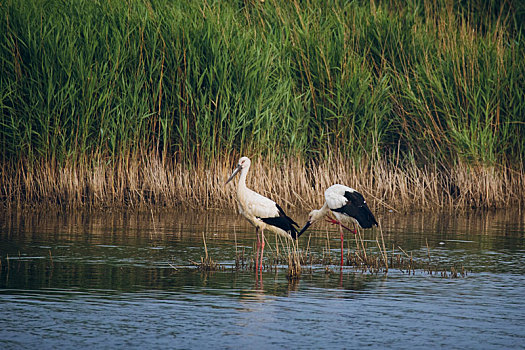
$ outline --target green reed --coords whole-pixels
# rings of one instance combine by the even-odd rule
[[[193,1],[141,0],[123,1],[53,0],[47,1],[7,0],[0,3],[0,68],[0,155],[3,165],[31,167],[37,162],[81,165],[89,168],[152,153],[189,165],[248,154],[277,159],[294,156],[306,159],[328,158],[335,151],[356,162],[399,156],[428,164],[483,164],[522,167],[525,150],[525,53],[523,30],[525,8],[519,1],[476,1],[461,5],[446,1],[287,1]]]

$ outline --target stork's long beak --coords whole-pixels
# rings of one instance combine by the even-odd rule
[[[239,164],[234,170],[233,172],[228,179],[225,184],[225,185],[229,183],[241,169],[241,165]]]
[[[310,221],[308,221],[297,235],[297,238],[301,236],[300,235],[308,229],[308,227],[313,223]]]

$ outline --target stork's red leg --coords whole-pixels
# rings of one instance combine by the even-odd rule
[[[344,241],[342,225],[339,225],[340,229],[341,243],[341,268],[342,270],[343,262],[343,251]]]
[[[259,269],[259,251],[261,246],[259,234],[259,227],[256,227],[257,244],[256,255],[256,274]]]
[[[264,231],[265,230],[261,229],[261,258],[259,268],[260,266],[261,272],[262,270],[263,257],[265,242],[264,235]]]
[[[336,224],[341,226],[347,230],[353,233],[353,234],[357,234],[357,231],[355,229],[351,229],[344,225],[340,222],[332,218],[327,218],[326,221],[332,224]],[[354,226],[355,228],[355,223]]]
[[[328,217],[327,216],[326,221],[332,224],[336,224],[339,225],[340,223],[340,222],[330,217]]]

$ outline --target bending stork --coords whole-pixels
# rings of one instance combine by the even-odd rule
[[[334,184],[325,191],[325,202],[322,208],[310,212],[308,221],[298,234],[299,236],[308,229],[311,224],[325,216],[328,216],[327,221],[339,226],[341,238],[341,267],[343,264],[343,228],[344,228],[356,234],[355,225],[353,230],[343,225],[349,223],[356,224],[360,227],[366,229],[378,224],[374,216],[367,205],[363,196],[354,189],[340,184]],[[330,211],[337,219],[329,218]]]
[[[257,259],[256,263],[262,270],[262,264],[264,248],[264,230],[267,229],[289,239],[290,238],[296,239],[298,237],[297,232],[298,224],[286,215],[281,207],[272,200],[253,191],[246,186],[246,179],[251,163],[249,157],[240,158],[237,166],[226,182],[227,185],[240,171],[240,177],[237,187],[237,194],[239,211],[250,223],[256,227],[257,241]],[[258,252],[261,249],[260,265],[259,266]]]

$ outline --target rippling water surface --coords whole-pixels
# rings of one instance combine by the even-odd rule
[[[235,213],[151,212],[93,212],[67,213],[2,212],[0,219],[0,349],[91,348],[355,348],[362,345],[377,348],[523,348],[525,343],[525,217],[519,212],[488,212],[465,215],[451,214],[415,214],[400,217],[391,213],[380,214],[386,246],[424,260],[430,251],[432,263],[444,269],[463,268],[469,272],[464,277],[451,278],[417,269],[414,275],[393,268],[386,273],[371,274],[354,268],[319,265],[306,266],[300,281],[287,281],[285,266],[263,273],[260,281],[251,270],[234,270],[236,249],[249,257],[253,250],[254,232]],[[339,253],[339,238],[333,227],[321,225],[300,239],[300,247],[320,256],[329,257],[337,264]],[[209,273],[201,272],[192,264],[204,255],[203,234],[209,255],[226,269]],[[365,234],[370,250],[374,249],[377,230]],[[270,236],[266,254],[271,255],[274,238]],[[345,243],[353,250],[355,243],[351,240]],[[301,223],[307,218],[295,215]]]

